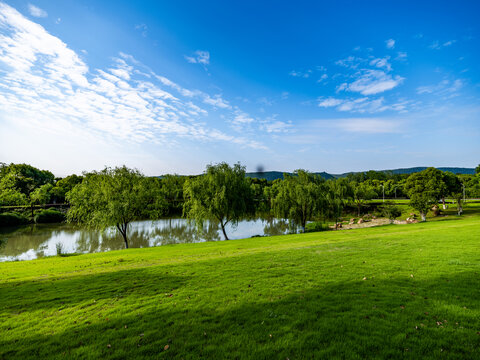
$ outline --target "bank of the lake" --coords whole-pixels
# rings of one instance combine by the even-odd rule
[[[479,250],[480,217],[470,209],[464,217],[449,216],[435,221],[404,226],[390,225],[365,229],[267,237],[240,240],[122,250],[67,257],[55,257],[23,262],[0,263],[0,358],[11,359],[48,358],[182,358],[186,359],[259,358],[301,359],[310,358],[476,359],[480,357],[480,254]]]

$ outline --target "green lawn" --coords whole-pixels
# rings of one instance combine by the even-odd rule
[[[394,225],[356,230],[303,234],[199,244],[176,245],[145,249],[133,249],[94,254],[0,264],[0,359],[52,358],[133,359],[143,358],[224,359],[387,358],[480,359],[480,217],[478,204],[469,206],[464,217],[448,216],[431,222],[407,225]]]

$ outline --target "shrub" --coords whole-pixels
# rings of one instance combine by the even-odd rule
[[[57,242],[56,245],[56,250],[57,256],[61,256],[63,252],[63,244],[61,242]]]
[[[28,219],[20,214],[16,213],[7,213],[9,212],[0,214],[0,226],[6,226],[4,227],[11,226],[16,226],[28,223]]]
[[[397,217],[401,216],[401,212],[400,208],[399,208],[392,203],[386,203],[382,206],[381,211],[383,216],[389,218],[392,224]]]
[[[331,230],[330,229],[328,225],[328,224],[320,222],[310,222],[312,223],[307,223],[305,227],[305,233],[310,232],[318,232]]]
[[[37,213],[34,218],[35,223],[53,223],[62,222],[66,219],[65,215],[61,212],[57,210],[51,209],[46,209],[48,210],[43,210]]]

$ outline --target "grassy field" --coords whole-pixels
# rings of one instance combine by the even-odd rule
[[[65,359],[79,358],[132,359],[146,358],[211,359],[240,359],[385,358],[480,359],[480,217],[478,205],[470,205],[462,219],[452,215],[431,222],[407,225],[391,225],[365,229],[239,240],[211,243],[176,245],[145,249],[133,249],[93,254],[0,264],[0,359],[52,358]]]

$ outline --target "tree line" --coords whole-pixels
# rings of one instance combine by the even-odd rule
[[[229,239],[226,229],[227,224],[235,225],[244,218],[266,215],[288,220],[292,227],[305,228],[308,221],[314,220],[338,222],[346,208],[354,208],[359,217],[368,207],[370,200],[408,197],[413,208],[419,212],[423,222],[433,205],[451,199],[455,200],[460,215],[463,197],[480,197],[480,165],[475,175],[457,175],[432,168],[409,175],[396,175],[373,171],[351,174],[344,178],[326,180],[305,170],[299,170],[273,181],[246,177],[245,167],[238,164],[221,163],[214,165],[208,165],[204,173],[198,176],[167,175],[160,177],[146,177],[137,170],[125,167],[107,168],[101,171],[68,176],[64,178],[55,178],[50,171],[38,169],[26,164],[0,164],[0,206],[13,206],[58,203],[67,202],[70,206],[67,216],[68,221],[79,223],[96,228],[116,227],[128,247],[127,229],[130,223],[135,220],[152,219],[167,215],[181,215],[195,222],[200,231],[208,220],[218,222],[225,239]],[[393,205],[384,206],[384,214],[393,218],[400,215]]]

